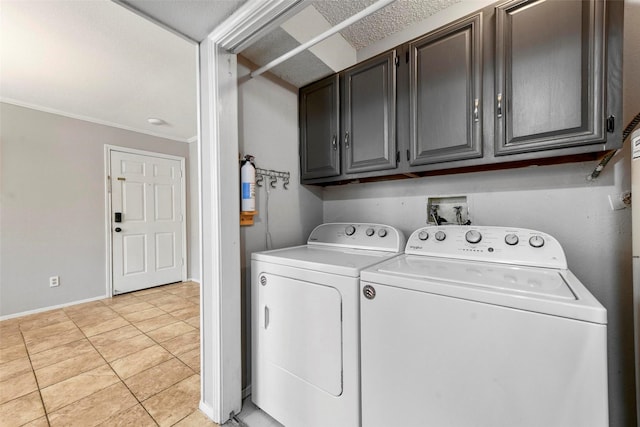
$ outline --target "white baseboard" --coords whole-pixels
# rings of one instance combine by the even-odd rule
[[[75,301],[54,306],[45,307],[37,309],[21,312],[3,316],[0,316],[0,321],[6,320],[10,319],[39,313],[58,309],[66,307],[85,303],[108,298],[108,294],[103,296],[100,296],[83,300]]]
[[[217,423],[220,421],[216,420],[213,408],[202,400],[201,400],[199,404],[199,410],[202,412],[209,418],[213,421]]]

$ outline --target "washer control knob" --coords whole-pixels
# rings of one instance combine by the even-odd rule
[[[419,240],[424,241],[426,241],[427,240],[429,236],[428,232],[425,231],[421,231],[418,235]]]
[[[345,228],[345,232],[347,236],[350,236],[354,234],[356,230],[354,226],[350,225]]]
[[[366,235],[370,237],[374,235],[375,234],[375,230],[372,228],[367,228],[366,233]]]
[[[465,234],[465,238],[467,242],[474,244],[478,243],[482,240],[482,236],[481,233],[476,230],[470,230]]]
[[[446,234],[442,231],[437,231],[435,234],[435,239],[438,241],[442,241],[446,239]]]
[[[543,237],[539,235],[534,235],[529,239],[529,243],[532,247],[537,248],[539,248],[543,246],[545,242]]]
[[[518,244],[519,243],[519,239],[517,235],[512,233],[511,234],[507,234],[505,237],[505,243],[508,245],[513,246]]]
[[[378,236],[382,238],[385,238],[383,237],[387,236],[387,230],[383,228],[378,231]]]

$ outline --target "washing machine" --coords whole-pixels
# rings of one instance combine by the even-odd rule
[[[361,270],[399,255],[405,248],[405,238],[402,232],[391,226],[376,224],[327,223],[319,226],[312,231],[306,245],[252,254],[251,272],[252,312],[252,401],[265,412],[287,427],[360,427],[359,340],[359,287]]]
[[[364,270],[361,274],[361,355],[362,425],[368,427],[384,426],[491,427],[608,427],[606,327],[606,310],[568,268],[563,249],[556,239],[542,232],[517,228],[457,226],[434,226],[417,229],[408,239],[405,254]]]

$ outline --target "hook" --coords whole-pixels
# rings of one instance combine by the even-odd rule
[[[258,187],[262,187],[263,179],[264,181],[264,176],[262,174],[258,174],[256,180],[256,184]]]
[[[270,182],[270,186],[275,189],[276,188],[277,178],[276,176],[272,176]]]
[[[287,187],[289,183],[289,176],[285,176],[283,179],[283,187],[285,190],[288,189]]]

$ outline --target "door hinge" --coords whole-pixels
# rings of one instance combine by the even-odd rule
[[[182,266],[186,265],[185,264],[185,260],[183,256],[182,261]]]
[[[109,176],[107,176],[107,181],[108,193],[110,194],[112,192],[111,181],[111,177]]]
[[[395,65],[397,67],[399,67],[399,59],[396,55],[394,59]]]
[[[409,63],[410,55],[409,56],[409,52],[407,49],[406,56],[406,63]]]
[[[606,121],[606,128],[608,133],[614,133],[615,127],[615,117],[613,116],[609,116]]]

